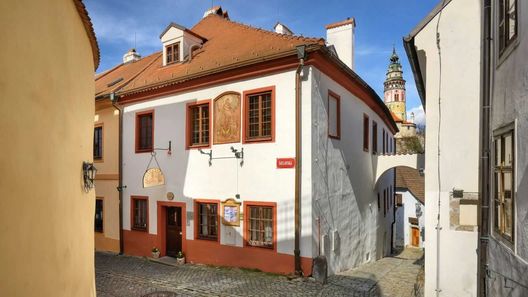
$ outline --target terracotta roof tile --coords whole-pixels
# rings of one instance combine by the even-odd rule
[[[96,98],[106,96],[113,92],[115,92],[127,84],[154,61],[162,55],[158,52],[143,58],[137,61],[124,64],[120,64],[115,67],[95,76],[95,94]]]
[[[403,120],[401,119],[395,114],[391,111],[390,110],[391,116],[392,116],[394,121],[397,122],[403,122]]]
[[[326,25],[325,27],[326,29],[330,29],[346,25],[351,24],[354,26],[355,26],[355,19],[353,18],[348,18],[345,20],[341,21]]]
[[[154,62],[134,80],[121,89],[122,94],[144,91],[176,83],[187,77],[198,77],[202,74],[210,73],[224,69],[229,66],[262,61],[263,58],[276,56],[290,52],[295,50],[296,46],[304,44],[318,44],[324,47],[324,38],[309,38],[300,36],[286,35],[260,29],[232,21],[217,15],[208,15],[193,27],[191,31],[207,39],[200,50],[196,51],[191,60],[167,66],[163,66],[161,54],[159,53]]]
[[[421,202],[425,204],[424,181],[424,176],[419,174],[419,170],[414,169],[406,167],[396,167],[396,188],[406,188]]]
[[[100,60],[100,52],[96,37],[91,20],[88,14],[88,12],[82,0],[73,0],[79,15],[80,16],[91,45],[93,56],[94,66],[95,70],[98,68]]]

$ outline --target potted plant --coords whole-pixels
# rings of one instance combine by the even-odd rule
[[[152,250],[152,257],[157,259],[158,257],[159,259],[160,254],[160,250],[156,247],[153,247]]]
[[[176,257],[177,263],[180,265],[185,264],[185,256],[183,252],[181,251],[179,251]]]

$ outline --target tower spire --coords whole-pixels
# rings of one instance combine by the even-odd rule
[[[389,63],[384,84],[384,98],[385,103],[391,112],[397,117],[396,121],[406,121],[406,106],[405,81],[403,78],[403,73],[401,64],[394,45],[393,43],[393,49],[392,54],[390,57],[390,63]]]

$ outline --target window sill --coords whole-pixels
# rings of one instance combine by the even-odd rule
[[[136,149],[135,152],[136,154],[141,153],[149,153],[153,152],[153,149],[151,148],[149,149]]]
[[[198,240],[202,240],[212,242],[219,242],[218,238],[210,238],[201,236],[197,236],[196,239]]]
[[[259,143],[274,142],[274,139],[269,137],[265,138],[257,138],[245,139],[243,143]]]
[[[148,227],[146,228],[142,228],[132,227],[131,230],[134,231],[144,232],[148,232]]]
[[[209,148],[211,147],[210,143],[206,143],[208,144],[200,144],[190,145],[186,147],[187,150],[200,149],[205,148]]]
[[[497,52],[497,62],[496,69],[499,69],[500,67],[508,58],[515,50],[518,46],[520,42],[518,36],[516,36],[514,41],[505,48],[502,53]]]
[[[340,140],[340,134],[339,136],[331,135],[329,133],[328,137],[332,139]]]
[[[263,249],[273,251],[275,251],[275,247],[273,246],[270,247],[266,246],[253,245],[249,243],[246,242],[246,243],[245,247],[254,248]]]

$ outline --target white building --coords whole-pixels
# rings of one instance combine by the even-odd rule
[[[477,296],[477,244],[478,238],[477,223],[479,143],[479,130],[481,18],[479,0],[447,0],[441,2],[403,41],[413,70],[418,92],[427,115],[425,147],[426,154],[425,163],[425,232],[427,239],[425,243],[425,296]]]
[[[353,44],[353,19],[334,24],[330,28],[343,26],[351,30],[341,38],[352,38],[333,44],[336,51],[328,49],[324,39],[307,38],[257,29],[231,21],[219,7],[190,29],[173,23],[160,35],[162,51],[143,58],[153,60],[136,77],[115,90],[114,98],[123,106],[123,219],[125,254],[149,256],[153,247],[159,248],[162,255],[175,255],[181,250],[190,262],[255,268],[276,273],[290,273],[301,270],[306,275],[311,274],[313,259],[319,255],[326,255],[330,274],[388,255],[391,249],[393,214],[394,173],[392,169],[376,180],[377,152],[393,150],[393,135],[398,131],[387,108],[373,90],[350,68],[352,55],[341,55],[353,48],[341,48],[341,44]],[[148,166],[160,167],[164,176],[164,185],[144,188],[142,183]]]
[[[424,244],[425,212],[424,177],[418,170],[406,167],[397,167],[396,172],[395,192],[396,194],[395,229],[394,233],[395,235],[394,245],[398,248],[412,247],[423,248]]]

